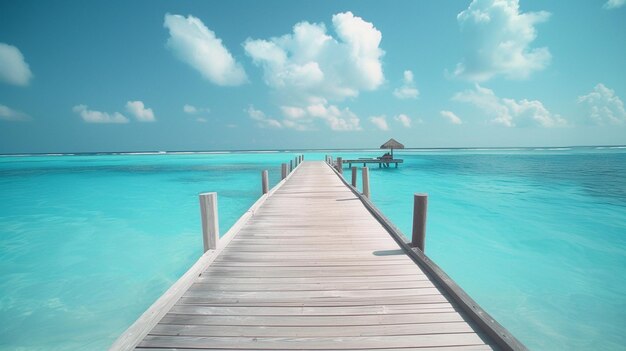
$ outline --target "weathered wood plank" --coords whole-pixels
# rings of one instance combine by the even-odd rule
[[[199,325],[268,326],[298,326],[302,327],[315,326],[351,326],[372,325],[395,324],[426,323],[460,322],[464,320],[460,314],[456,312],[447,312],[443,313],[423,313],[401,314],[361,315],[337,316],[233,316],[181,314],[167,313],[160,323],[171,324]]]
[[[179,301],[180,304],[191,304],[196,305],[219,306],[274,306],[272,307],[282,306],[286,307],[293,306],[309,307],[318,306],[352,306],[375,305],[391,305],[408,304],[435,303],[448,302],[447,298],[443,295],[420,295],[418,296],[395,296],[347,298],[319,299],[295,300],[276,300],[272,301],[266,300],[260,300],[252,298],[216,298],[203,296],[195,297],[187,297],[183,296]]]
[[[201,283],[206,282],[212,282],[228,284],[295,284],[304,284],[317,283],[321,284],[340,283],[395,282],[429,280],[426,275],[411,275],[402,275],[394,276],[390,275],[372,276],[332,277],[333,276],[313,277],[304,277],[300,276],[292,277],[238,277],[226,276],[200,275],[195,282]]]
[[[328,349],[341,350],[383,348],[396,347],[407,348],[445,346],[485,345],[483,340],[473,333],[457,333],[451,334],[402,335],[390,336],[352,337],[322,337],[312,338],[299,337],[285,338],[257,337],[203,337],[181,336],[147,336],[139,347],[172,347],[195,348],[199,347],[216,348],[236,348],[261,349],[268,348],[276,350],[292,349],[304,346],[309,349]]]
[[[405,296],[434,295],[442,293],[436,288],[410,288],[408,289],[392,289],[370,290],[331,290],[309,291],[252,291],[254,292],[239,291],[189,290],[185,292],[184,296],[189,297],[202,297],[218,299],[222,298],[249,299],[254,299],[262,301],[284,301],[293,300],[316,299],[350,298],[371,297]]]
[[[411,335],[437,334],[468,333],[474,331],[466,322],[449,322],[443,323],[404,324],[375,326],[344,326],[340,328],[332,326],[319,326],[303,328],[297,327],[240,326],[215,326],[191,325],[159,324],[152,330],[150,335],[195,336],[233,336],[266,337],[317,337],[356,336]]]
[[[216,282],[207,279],[202,281],[198,281],[188,290],[210,290],[233,291],[297,291],[344,290],[373,290],[388,289],[415,288],[434,287],[433,283],[426,279],[420,280],[403,281],[391,282],[387,281],[383,282],[367,282],[369,281],[354,283],[339,282],[333,283],[301,283],[297,284],[287,283],[280,284],[276,283],[266,283],[246,284],[241,282],[228,284]]]
[[[490,351],[494,349],[488,345],[466,345],[462,346],[455,346],[433,347],[420,347],[418,351]],[[351,349],[354,350],[373,350],[396,351],[418,350],[417,349],[405,348],[391,348],[377,349],[368,348],[364,349]],[[164,348],[156,347],[144,348],[142,347],[137,350],[163,351],[165,350],[170,351],[183,350],[180,348]],[[196,351],[232,351],[236,349],[212,348],[192,348]],[[311,349],[299,348],[292,349],[282,349],[282,351],[292,350],[295,351],[315,351]],[[237,348],[236,351],[251,351],[253,349]],[[273,351],[273,349],[254,349],[254,351]],[[183,349],[186,350],[190,349]]]
[[[444,302],[445,303],[419,304],[410,304],[390,306],[382,305],[350,306],[337,307],[333,306],[282,307],[238,306],[209,306],[177,304],[170,309],[170,313],[181,314],[236,316],[238,315],[245,316],[289,316],[293,315],[306,316],[328,316],[361,315],[396,314],[427,313],[438,313],[457,312],[452,305]]]

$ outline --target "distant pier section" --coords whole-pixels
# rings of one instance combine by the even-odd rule
[[[353,164],[361,164],[365,167],[370,164],[377,164],[379,168],[389,168],[391,164],[394,164],[396,169],[399,163],[403,163],[404,160],[395,158],[393,153],[394,149],[404,149],[404,145],[392,138],[388,141],[380,146],[380,149],[389,149],[390,151],[379,157],[372,158],[345,159],[338,157],[335,164],[337,168],[341,173],[344,164],[348,164],[351,169]],[[332,157],[328,155],[326,157],[326,162],[332,164],[334,163]]]

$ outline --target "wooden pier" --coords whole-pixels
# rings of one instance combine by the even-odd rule
[[[402,235],[374,206],[370,201],[349,184],[327,163],[296,159],[296,168],[275,187],[262,196],[226,234],[173,286],[116,341],[110,350],[153,349],[260,350],[406,350],[411,349],[449,351],[454,350],[525,350],[524,346],[486,313],[419,249],[411,248]]]

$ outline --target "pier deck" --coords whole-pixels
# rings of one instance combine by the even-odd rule
[[[281,185],[201,268],[186,278],[192,280],[170,305],[156,303],[111,349],[183,349],[242,350],[356,350],[374,349],[397,350],[411,349],[448,351],[453,350],[490,350],[501,348],[475,321],[436,279],[415,261],[372,213],[356,193],[325,163],[308,161],[302,163],[288,179]],[[153,323],[146,322],[146,314],[152,314]]]
[[[395,164],[396,169],[399,163],[403,163],[405,161],[401,159],[397,159],[389,158],[391,159],[373,158],[369,158],[367,159],[350,159],[342,160],[342,164],[348,164],[350,168],[354,164],[363,164],[363,168],[364,167],[369,164],[377,164],[380,169],[382,165],[389,166],[391,164]]]

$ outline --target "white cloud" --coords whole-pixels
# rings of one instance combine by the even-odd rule
[[[320,101],[303,107],[285,106],[280,107],[285,118],[281,122],[285,127],[300,131],[314,130],[317,129],[315,121],[321,121],[334,131],[356,131],[361,130],[360,121],[357,115],[347,108],[341,108],[335,105],[331,105],[324,101]]]
[[[197,108],[191,105],[185,104],[183,107],[183,111],[188,114],[196,114],[198,112]]]
[[[294,96],[305,101],[324,99],[341,101],[347,97],[356,97],[361,90],[373,90],[379,87],[384,80],[380,58],[384,53],[379,47],[382,35],[372,24],[348,12],[334,15],[332,21],[338,40],[328,35],[324,24],[313,24],[306,22],[297,23],[293,28],[293,33],[265,40],[248,39],[244,44],[245,50],[255,63],[263,68],[265,83],[286,98]]]
[[[603,8],[608,10],[613,9],[615,9],[621,7],[625,4],[626,4],[626,0],[608,0],[603,6]]]
[[[395,115],[394,120],[395,120],[402,124],[404,127],[409,128],[411,127],[411,122],[412,124],[411,118],[405,114],[400,114],[396,116]]]
[[[578,104],[583,105],[586,116],[588,121],[594,124],[601,125],[609,124],[618,125],[624,124],[626,121],[626,112],[622,100],[617,96],[613,90],[608,88],[599,82],[589,94],[578,97]]]
[[[179,15],[165,14],[164,27],[168,28],[170,35],[167,41],[167,46],[177,58],[186,63],[201,73],[203,77],[220,86],[234,86],[244,84],[247,80],[247,76],[242,66],[236,61],[228,50],[223,44],[221,39],[216,37],[215,33],[206,27],[201,20],[190,15],[186,17]]]
[[[336,131],[352,131],[361,130],[360,120],[356,114],[355,114],[347,108],[342,109],[335,105],[329,105],[324,102],[310,105],[305,108],[309,116],[324,120],[330,129]]]
[[[128,101],[126,105],[126,109],[129,113],[135,117],[135,119],[141,122],[154,122],[155,120],[154,114],[152,108],[146,108],[142,101]]]
[[[551,113],[540,101],[523,99],[518,101],[507,98],[499,98],[492,90],[479,86],[477,83],[474,90],[468,90],[455,94],[452,99],[455,101],[469,103],[477,107],[486,115],[492,118],[492,122],[496,124],[500,124],[507,127],[524,126],[556,127],[568,124],[560,115]]]
[[[281,106],[280,108],[285,116],[290,119],[299,119],[306,116],[306,112],[303,108],[291,106]]]
[[[458,14],[457,19],[460,26],[464,52],[464,58],[456,67],[453,75],[473,81],[485,81],[497,75],[501,75],[511,79],[523,79],[528,77],[532,72],[544,69],[551,62],[551,55],[547,47],[531,48],[530,44],[536,39],[537,35],[535,24],[547,21],[551,14],[545,11],[520,13],[518,0],[474,0],[467,9]]]
[[[88,109],[88,106],[80,104],[73,107],[73,111],[81,116],[84,121],[88,123],[128,123],[129,119],[123,115],[117,112],[111,114],[104,112],[97,111]]]
[[[462,121],[457,115],[450,111],[445,110],[441,110],[440,113],[440,115],[450,123],[455,125],[459,125],[462,124]]]
[[[369,119],[371,123],[375,125],[378,129],[385,131],[388,131],[389,129],[388,123],[387,123],[385,114],[380,116],[371,116]]]
[[[0,120],[9,121],[27,121],[31,119],[29,115],[20,111],[14,110],[10,108],[7,106],[0,104]]]
[[[385,52],[379,47],[382,35],[372,24],[349,12],[333,15],[332,22],[336,37],[328,34],[324,24],[301,22],[294,25],[292,33],[264,40],[260,39],[247,39],[243,47],[255,64],[262,68],[265,82],[273,91],[286,118],[292,121],[285,125],[297,125],[301,131],[306,119],[312,124],[315,118],[322,119],[332,130],[360,130],[358,117],[347,109],[343,109],[332,103],[358,96],[360,92],[377,89],[384,81],[381,58]],[[323,109],[326,113],[315,113]]]
[[[0,80],[12,85],[27,86],[33,75],[21,52],[17,47],[4,43],[0,43]]]
[[[197,107],[189,104],[185,104],[183,107],[183,112],[187,113],[185,114],[193,115],[205,113],[210,113],[210,108]]]
[[[255,109],[251,104],[247,109],[243,110],[248,113],[248,116],[252,119],[256,121],[259,127],[264,128],[283,128],[282,124],[278,120],[267,117],[264,112],[260,110]]]
[[[419,91],[415,86],[413,74],[411,70],[405,70],[403,76],[403,84],[400,88],[396,88],[393,93],[397,98],[402,99],[416,99],[419,95]]]

